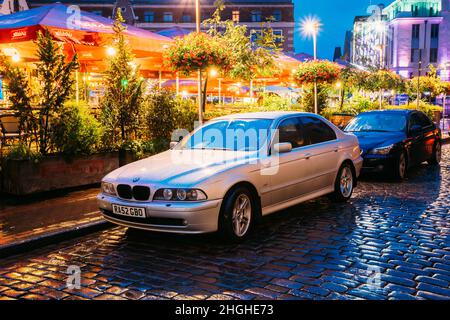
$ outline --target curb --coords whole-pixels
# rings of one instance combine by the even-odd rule
[[[98,221],[76,226],[75,228],[69,229],[65,229],[56,231],[20,241],[2,246],[0,246],[0,258],[3,258],[25,252],[48,245],[83,236],[92,233],[110,228],[114,225],[113,224],[105,220]]]

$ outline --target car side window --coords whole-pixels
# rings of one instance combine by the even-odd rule
[[[427,128],[431,126],[432,126],[433,123],[432,122],[429,118],[429,117],[422,113],[418,113],[418,115],[419,117],[423,128]]]
[[[415,126],[420,126],[422,129],[424,126],[423,119],[421,119],[418,113],[413,113],[412,115],[411,113],[409,124],[409,129],[413,128]]]
[[[305,133],[309,140],[310,144],[316,144],[328,141],[336,140],[336,135],[335,131],[331,128],[324,122],[318,118],[310,117],[302,117],[301,119]]]
[[[292,148],[296,148],[304,146],[307,144],[304,135],[301,122],[300,122],[299,118],[293,117],[294,118],[289,118],[282,121],[278,127],[279,141],[281,143],[285,143],[287,142],[292,144]]]

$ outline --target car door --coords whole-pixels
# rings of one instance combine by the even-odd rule
[[[418,112],[412,112],[409,118],[408,127],[408,136],[410,141],[409,156],[409,160],[412,165],[420,163],[425,160],[425,152],[424,135],[422,127],[423,124]],[[413,130],[415,126],[420,127],[420,130]]]
[[[309,184],[311,191],[316,191],[333,186],[339,165],[339,145],[335,131],[323,121],[317,117],[307,116],[302,116],[301,119],[304,130],[309,143],[308,147],[304,148],[306,152],[310,155],[310,158],[312,173],[311,179]]]
[[[308,143],[304,136],[301,122],[298,116],[283,119],[277,127],[277,133],[273,143],[278,143],[289,142],[292,146],[292,152],[277,154],[272,153],[270,155],[272,166],[277,165],[277,172],[270,176],[271,204],[273,205],[287,201],[300,196],[309,191],[308,182],[313,175],[312,163],[308,153],[310,151],[304,149]]]
[[[418,116],[419,116],[423,131],[423,150],[424,152],[422,161],[426,161],[426,160],[430,159],[433,153],[433,149],[435,141],[435,127],[434,123],[430,120],[428,116],[421,112],[418,112]]]

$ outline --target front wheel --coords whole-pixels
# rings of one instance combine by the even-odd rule
[[[393,176],[395,180],[401,181],[406,177],[407,167],[407,161],[405,152],[401,152],[395,162],[393,170]]]
[[[433,149],[433,153],[432,157],[428,160],[428,163],[431,165],[437,165],[439,164],[441,160],[442,148],[441,143],[437,141],[434,146]]]
[[[225,199],[221,210],[219,227],[220,225],[220,232],[225,239],[231,241],[240,241],[247,237],[252,227],[255,216],[256,203],[252,194],[246,187],[239,187],[230,191]]]
[[[330,195],[334,201],[340,202],[344,202],[350,199],[352,195],[354,188],[355,182],[354,184],[356,178],[353,172],[352,166],[348,163],[344,163],[340,168],[338,172],[337,179],[336,177],[334,188],[334,192]]]

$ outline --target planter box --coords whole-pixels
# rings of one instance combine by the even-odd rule
[[[333,114],[330,118],[330,122],[331,122],[335,125],[340,128],[344,128],[354,117],[354,115],[344,114]]]
[[[88,156],[79,156],[74,158],[70,161],[66,161],[63,157],[54,155],[43,158],[40,162],[36,163],[28,160],[9,160],[5,162],[2,171],[2,191],[6,193],[17,195],[23,195],[59,189],[82,186],[101,182],[101,180],[105,175],[119,167],[119,157],[117,152],[90,155]]]

